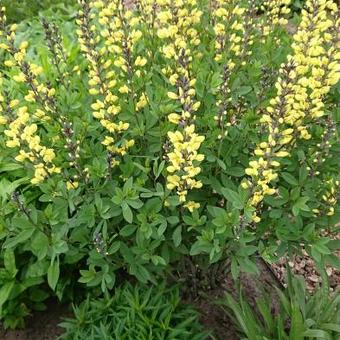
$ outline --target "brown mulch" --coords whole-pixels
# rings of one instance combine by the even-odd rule
[[[294,274],[297,275],[303,276],[305,280],[307,290],[312,293],[318,288],[322,280],[320,274],[317,272],[315,263],[313,259],[309,256],[305,250],[302,251],[303,255],[295,255],[293,261],[289,261],[288,264]],[[330,290],[334,291],[340,288],[340,270],[330,266],[326,266],[326,271],[329,280]],[[282,258],[278,263],[272,265],[272,267],[280,281],[285,282],[286,274],[286,259]]]
[[[318,288],[322,280],[320,275],[317,270],[315,262],[308,254],[303,247],[300,255],[295,255],[292,261],[289,261],[288,264],[291,269],[293,274],[303,276],[305,280],[307,290],[312,293]],[[340,289],[340,270],[327,264],[326,268],[326,272],[328,276],[330,289],[331,291],[335,291]],[[285,258],[282,258],[276,263],[271,266],[278,279],[285,285],[286,273],[286,268],[287,262]],[[340,234],[327,231],[323,231],[322,235],[328,237],[333,240],[340,240]],[[334,254],[340,258],[340,251],[335,251]]]

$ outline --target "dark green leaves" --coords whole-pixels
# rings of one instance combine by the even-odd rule
[[[306,204],[309,199],[308,197],[300,197],[294,204],[292,208],[292,209],[294,216],[298,216],[300,211],[310,211],[310,209],[307,204]]]
[[[240,195],[240,194],[230,189],[226,188],[221,188],[222,193],[225,198],[232,204],[234,208],[238,209],[242,209],[244,206],[244,201]]]
[[[125,220],[129,223],[132,223],[133,219],[133,213],[129,205],[124,201],[123,201],[121,205],[122,209],[123,216]]]
[[[285,172],[282,172],[281,174],[284,180],[289,184],[293,186],[297,186],[299,184],[297,180],[296,180],[294,176],[289,173]]]
[[[7,300],[8,299],[15,284],[15,283],[14,279],[13,281],[7,282],[0,287],[0,309]]]
[[[173,240],[175,247],[177,247],[181,244],[182,240],[182,226],[178,226],[175,230],[173,234]]]
[[[60,273],[59,262],[59,258],[55,259],[57,260],[52,261],[50,267],[48,268],[47,275],[47,279],[48,283],[52,290],[55,290],[58,282]]]
[[[112,200],[113,202],[121,207],[123,216],[128,223],[132,223],[134,217],[132,209],[139,209],[143,206],[143,202],[139,199],[139,195],[133,185],[133,179],[131,176],[125,183],[122,189],[116,187],[116,193]]]

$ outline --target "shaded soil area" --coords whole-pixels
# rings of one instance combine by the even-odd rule
[[[52,301],[48,303],[47,308],[44,312],[39,312],[34,314],[27,320],[26,324],[27,328],[20,330],[10,330],[6,331],[0,329],[0,340],[55,340],[63,333],[63,329],[57,325],[62,321],[61,318],[70,314],[68,307],[64,305],[59,305],[56,301]]]

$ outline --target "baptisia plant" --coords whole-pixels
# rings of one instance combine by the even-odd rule
[[[52,294],[66,301],[80,285],[90,290],[110,290],[131,275],[143,282],[154,282],[168,274],[193,278],[218,274],[230,267],[235,279],[241,270],[257,272],[253,255],[260,255],[268,261],[299,252],[302,246],[318,261],[336,264],[336,257],[331,253],[337,244],[329,239],[338,220],[339,143],[336,125],[340,118],[335,99],[339,96],[339,11],[335,2],[327,0],[308,0],[293,37],[286,30],[290,0],[258,1],[135,0],[128,6],[118,0],[79,0],[76,17],[54,16],[50,14],[29,26],[7,24],[5,8],[1,8],[0,31],[0,203],[0,317],[5,319],[7,327],[19,325],[30,308],[44,308],[43,302]]]

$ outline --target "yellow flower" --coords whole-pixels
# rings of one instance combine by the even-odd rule
[[[147,97],[145,94],[146,93],[143,93],[140,98],[136,105],[136,107],[137,111],[138,111],[146,106],[148,102]]]
[[[258,223],[262,220],[261,219],[260,217],[256,215],[256,214],[255,212],[252,216],[252,218],[253,222]]]
[[[13,99],[15,100],[11,100],[9,106],[11,107],[9,108],[14,108],[21,102],[17,99]]]
[[[106,146],[108,146],[114,143],[114,139],[112,137],[106,136],[104,140],[103,142],[102,140],[102,144]]]
[[[29,159],[29,154],[27,154],[24,150],[20,150],[19,153],[20,154],[15,157],[15,160],[19,162],[24,162],[28,157]]]
[[[105,106],[103,102],[99,100],[97,100],[95,104],[94,102],[91,106],[93,110],[99,110],[104,108]]]
[[[171,123],[178,124],[181,118],[181,116],[179,114],[173,113],[168,115],[168,119]]]
[[[333,216],[335,211],[334,208],[335,207],[330,207],[328,213],[327,211],[327,216]]]
[[[283,158],[289,156],[289,152],[285,151],[278,151],[280,152],[276,152],[275,155],[276,157]]]
[[[7,124],[7,120],[8,122],[7,118],[1,115],[0,116],[0,125],[3,125]]]
[[[178,186],[180,182],[180,177],[176,175],[172,175],[167,177],[167,187],[170,191],[171,190]]]
[[[176,93],[172,92],[168,92],[167,94],[170,99],[177,100],[178,99],[178,95]]]
[[[41,157],[42,156],[45,163],[50,163],[54,160],[55,156],[54,150],[52,149],[43,149],[40,153]]]
[[[249,183],[247,182],[243,182],[242,181],[241,186],[243,189],[248,189],[249,187]]]
[[[12,139],[14,140],[10,140],[6,141],[6,145],[7,147],[12,148],[19,147],[20,145],[19,139]]]
[[[147,64],[147,59],[145,58],[141,58],[143,57],[138,56],[135,61],[135,66],[141,66],[141,67],[145,66],[146,62]]]
[[[129,89],[127,85],[124,85],[120,87],[119,90],[120,93],[125,94],[129,92]]]
[[[187,202],[186,204],[182,205],[189,210],[191,212],[192,212],[200,207],[200,204],[196,202],[192,201]]]
[[[13,80],[19,83],[25,82],[26,81],[26,77],[24,73],[20,73],[17,75],[13,76]]]
[[[10,67],[11,67],[15,66],[15,62],[14,62],[11,60],[7,60],[4,62],[5,66]]]
[[[246,168],[245,171],[246,174],[250,176],[258,176],[258,171],[256,169],[252,168]]]
[[[74,190],[78,188],[79,184],[79,182],[75,181],[68,181],[66,184],[67,191],[68,190]]]

